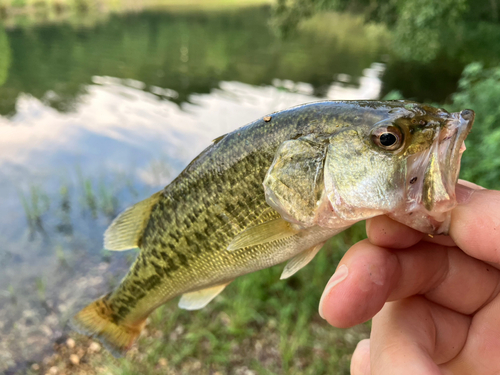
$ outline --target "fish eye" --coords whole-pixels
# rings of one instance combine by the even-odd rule
[[[384,149],[389,151],[396,150],[402,145],[403,141],[403,134],[399,128],[394,126],[385,126],[375,129],[372,133],[372,138],[374,143],[378,146]]]

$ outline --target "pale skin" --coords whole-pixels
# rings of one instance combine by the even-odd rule
[[[335,274],[326,287],[320,305],[320,314],[333,326],[345,328],[373,319],[370,339],[361,341],[353,354],[351,365],[351,375],[383,374],[432,375],[500,374],[500,191],[488,190],[461,180],[457,190],[459,205],[453,210],[449,236],[436,236],[432,238],[383,216],[367,221],[368,239],[355,244],[343,257]]]

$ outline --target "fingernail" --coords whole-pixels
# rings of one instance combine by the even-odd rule
[[[323,305],[325,297],[329,294],[334,287],[344,280],[345,280],[348,274],[348,270],[347,266],[343,263],[336,271],[332,276],[327,284],[320,300],[319,307],[319,312],[320,316],[324,319],[323,309]]]
[[[466,186],[459,184],[457,184],[455,188],[455,192],[457,201],[457,203],[461,204],[465,204],[470,201],[471,198],[473,194],[476,190]]]

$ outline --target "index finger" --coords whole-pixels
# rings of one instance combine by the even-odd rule
[[[459,248],[469,255],[477,259],[493,264],[498,267],[500,266],[500,191],[488,190],[476,190],[471,196],[468,202],[458,205],[452,212],[449,234]]]

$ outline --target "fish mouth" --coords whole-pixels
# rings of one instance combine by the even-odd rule
[[[465,110],[455,113],[447,114],[443,124],[435,136],[432,145],[428,150],[409,159],[406,185],[407,191],[404,214],[390,214],[394,219],[420,231],[433,234],[447,233],[451,217],[451,211],[457,204],[455,189],[459,174],[461,157],[465,149],[465,140],[471,129],[475,115],[472,110]]]
[[[441,212],[445,212],[451,210],[456,204],[456,199],[455,188],[459,175],[462,155],[465,150],[465,140],[471,130],[474,121],[475,115],[474,111],[467,109],[451,114],[439,133],[434,148],[434,157],[432,157],[425,175],[423,186],[427,190],[423,195],[423,201],[424,205],[428,211]],[[437,163],[435,167],[431,165],[434,158]]]

